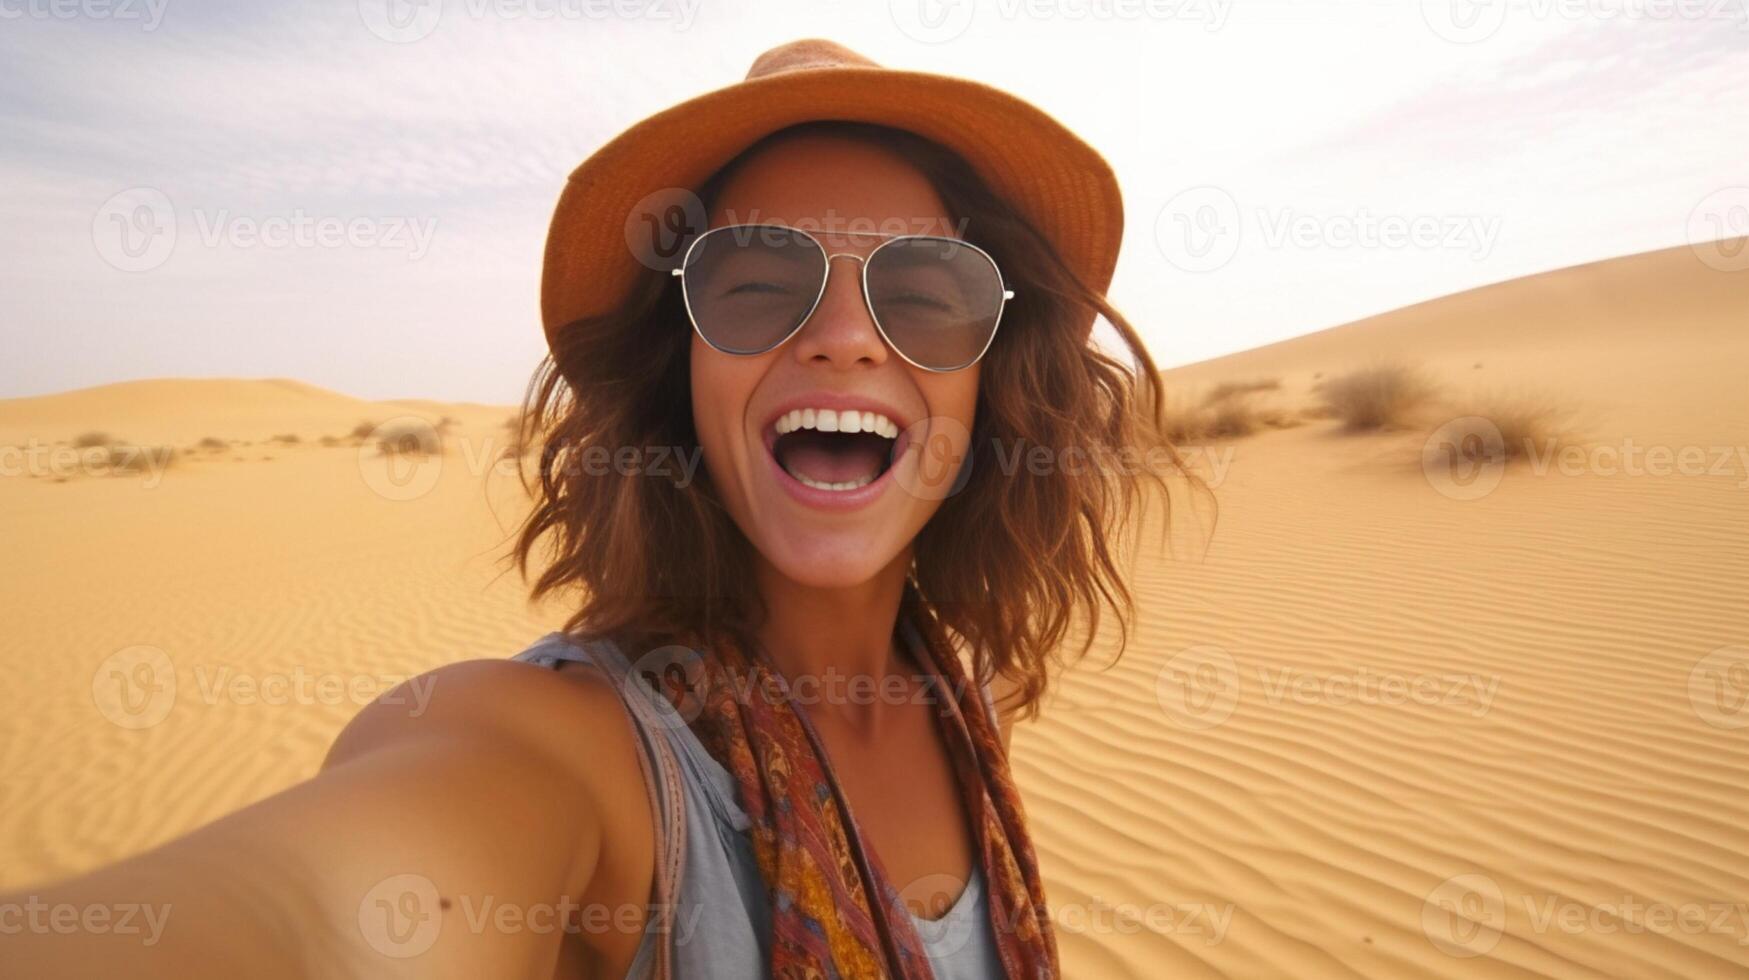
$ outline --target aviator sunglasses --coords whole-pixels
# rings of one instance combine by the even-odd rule
[[[957,371],[978,362],[991,345],[1007,301],[1013,297],[990,254],[958,238],[854,232],[845,237],[876,237],[884,239],[864,257],[849,252],[830,253],[818,239],[801,229],[775,224],[737,224],[710,229],[692,241],[672,275],[680,279],[687,313],[699,338],[718,352],[746,356],[767,353],[798,334],[823,297],[832,259],[849,258],[860,263],[862,294],[877,330],[892,349],[913,366],[933,372]]]

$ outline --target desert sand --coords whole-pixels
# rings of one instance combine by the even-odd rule
[[[1212,535],[1166,554],[1152,542],[1134,560],[1140,615],[1128,652],[1110,666],[1111,634],[1064,679],[1040,721],[1017,728],[1012,749],[1042,858],[1068,977],[1714,977],[1749,975],[1749,311],[1749,273],[1717,271],[1683,248],[1567,269],[1465,293],[1167,374],[1176,405],[1198,407],[1223,382],[1255,389],[1230,399],[1244,425],[1192,442],[1220,509]],[[359,400],[291,381],[164,379],[0,402],[0,446],[36,447],[38,461],[0,476],[6,626],[0,642],[0,889],[18,889],[133,854],[309,776],[357,705],[401,678],[456,659],[509,656],[564,619],[562,607],[529,607],[520,581],[498,561],[520,506],[513,481],[492,467],[509,407]],[[1351,432],[1327,404],[1333,382],[1364,368],[1414,372],[1427,386],[1376,429]],[[46,460],[91,433],[178,450],[168,467],[111,475],[54,469]],[[1447,452],[1444,421],[1512,406],[1538,441],[1512,460]],[[441,425],[442,455],[382,457],[354,428],[404,416]]]

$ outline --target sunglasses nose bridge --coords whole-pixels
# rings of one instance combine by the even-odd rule
[[[857,328],[852,328],[849,335],[842,333],[844,325],[835,321],[827,327],[831,338],[818,338],[833,344],[848,342],[859,349],[871,342],[884,352],[891,345],[881,329],[868,302],[861,275],[866,266],[866,256],[848,252],[827,253],[825,266],[826,274],[816,306],[798,330],[798,334],[805,335],[822,327],[820,314],[828,305],[827,297],[832,291],[832,265],[835,259],[844,258],[856,261],[859,267],[852,275],[850,282],[845,284],[854,297],[841,300],[854,308],[856,312],[843,311],[854,318],[865,321]]]

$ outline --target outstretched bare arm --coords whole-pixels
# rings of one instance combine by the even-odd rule
[[[475,661],[439,669],[419,679],[431,685],[429,702],[418,718],[388,697],[368,707],[341,733],[319,775],[147,853],[63,883],[0,898],[17,922],[0,934],[0,977],[550,977],[561,953],[565,913],[581,908],[641,908],[649,893],[654,838],[632,735],[614,691],[593,676],[555,673],[511,661]],[[615,962],[634,948],[644,920],[618,917],[613,932],[583,933],[583,957]]]

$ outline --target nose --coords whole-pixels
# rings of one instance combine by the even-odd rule
[[[795,356],[801,364],[816,363],[847,368],[861,364],[877,366],[888,358],[887,348],[873,320],[862,291],[862,257],[851,253],[838,253],[829,257],[827,284],[820,301],[797,337],[793,348]]]

